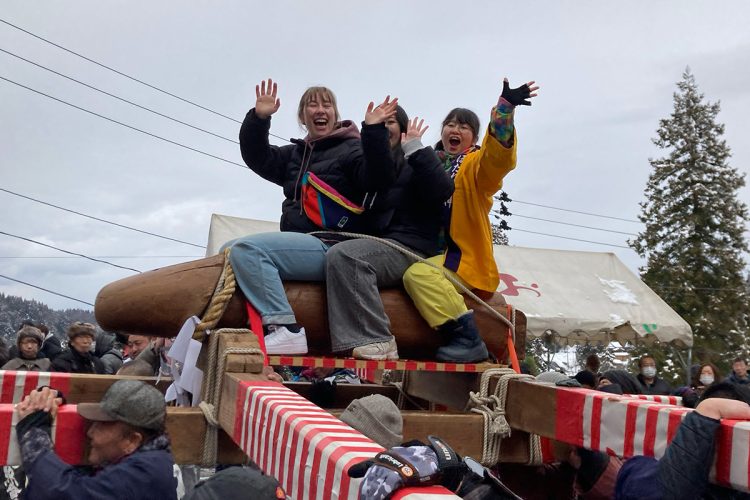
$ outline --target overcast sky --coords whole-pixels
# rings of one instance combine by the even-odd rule
[[[670,115],[675,84],[688,64],[709,101],[720,100],[733,165],[746,174],[750,169],[750,142],[747,137],[750,102],[750,3],[743,1],[544,1],[529,3],[490,1],[290,1],[254,2],[114,1],[36,2],[3,0],[0,18],[115,69],[240,121],[254,104],[254,84],[270,76],[278,81],[282,104],[270,131],[283,137],[302,137],[294,115],[303,89],[320,83],[335,90],[343,117],[360,122],[368,101],[396,95],[409,114],[423,116],[430,125],[428,142],[437,140],[441,120],[452,106],[470,107],[486,122],[505,75],[515,84],[535,79],[542,88],[532,107],[517,110],[518,168],[506,178],[506,190],[514,200],[636,220],[650,168],[647,158],[659,154],[651,142],[660,119]],[[53,204],[162,235],[205,246],[211,213],[277,221],[282,190],[243,168],[161,141],[0,80],[0,187]],[[203,256],[202,249],[153,237],[81,217],[0,191],[0,230],[142,271]],[[0,48],[101,89],[234,141],[240,125],[150,89],[63,51],[0,22]],[[140,110],[0,52],[0,76],[137,128],[241,164],[238,145]],[[93,303],[99,288],[134,272],[78,258],[0,234],[0,274]],[[533,247],[614,252],[634,271],[641,263],[635,253],[625,247],[626,234],[574,227],[511,216],[510,244]],[[641,224],[558,211],[515,202],[508,206],[516,214],[628,233],[639,232]],[[0,292],[36,299],[56,308],[88,306],[0,278]],[[616,245],[607,246],[527,233],[521,229]],[[744,188],[741,198],[750,201],[750,189]]]

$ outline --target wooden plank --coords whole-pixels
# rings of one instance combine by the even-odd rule
[[[414,371],[428,371],[458,373],[480,373],[492,368],[497,368],[502,365],[488,363],[448,363],[432,361],[421,361],[401,359],[397,360],[386,360],[378,361],[349,358],[343,358],[308,356],[289,356],[269,355],[268,359],[270,365],[285,365],[299,367],[334,368],[381,370]]]
[[[264,363],[264,359],[262,354],[228,354],[226,358],[224,367],[225,372],[242,373],[261,373]],[[260,348],[258,340],[254,333],[244,334],[220,332],[218,351],[219,355],[228,349],[233,348]]]

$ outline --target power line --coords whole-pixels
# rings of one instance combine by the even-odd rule
[[[98,259],[81,254],[62,249],[57,247],[34,240],[2,231],[0,231],[0,234],[19,239],[36,244],[59,251],[87,259],[93,261],[106,264],[115,267],[136,272],[141,273],[139,270],[123,266],[109,262],[104,260]]]
[[[78,57],[133,81],[186,103],[216,115],[240,124],[243,123],[236,119],[216,111],[153,85],[99,62],[67,48],[11,23],[3,19],[0,19],[1,22],[20,31]],[[288,139],[269,132],[269,135],[288,142],[292,142]]]
[[[547,219],[528,216],[523,215],[515,213],[512,213],[511,216],[524,218],[542,221],[552,223],[576,227],[607,232],[626,235],[633,236],[638,236],[636,233],[625,232],[590,226],[575,224],[566,222]],[[496,218],[499,216],[495,216]]]
[[[218,138],[235,144],[239,144],[239,142],[180,120],[118,96],[66,75],[56,71],[18,55],[0,48],[2,52],[17,58],[47,71],[91,89],[118,100],[172,121],[213,136]]]
[[[629,219],[587,212],[552,206],[529,202],[523,201],[516,199],[511,200],[514,202],[556,210],[586,215],[610,219],[636,223],[642,223],[639,220]],[[495,197],[496,200],[500,200],[499,197]]]
[[[42,204],[78,215],[94,220],[117,226],[126,229],[171,241],[181,243],[203,249],[205,249],[205,246],[161,235],[147,231],[135,228],[114,222],[89,215],[34,198],[0,187],[0,191]]]
[[[4,278],[10,281],[16,282],[22,284],[65,298],[85,304],[94,307],[94,304],[66,295],[32,284],[0,274],[0,278]]]
[[[244,165],[197,149],[143,130],[97,113],[52,96],[21,84],[0,75],[1,79],[18,86],[56,101],[101,118],[147,135],[198,153],[218,160],[244,168],[248,168]]]
[[[618,245],[601,242],[582,239],[550,234],[521,229],[516,228],[512,228],[512,230],[517,231],[540,235],[570,240],[589,243],[620,248],[628,249],[632,250],[630,247],[622,245]]]
[[[202,258],[205,256],[185,255],[176,255],[172,256],[164,255],[155,255],[151,256],[147,255],[141,255],[139,256],[93,256],[93,258],[104,259],[136,259],[167,258]],[[81,258],[77,256],[0,256],[0,259],[66,259]]]

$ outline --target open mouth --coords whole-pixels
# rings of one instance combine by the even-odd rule
[[[460,138],[454,136],[449,138],[448,142],[450,146],[455,148],[459,146],[461,142]]]
[[[328,123],[328,119],[318,118],[314,120],[313,123],[316,127],[326,127]]]

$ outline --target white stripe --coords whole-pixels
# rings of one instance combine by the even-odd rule
[[[593,394],[586,394],[583,409],[583,447],[589,449],[591,448],[591,432],[592,422],[593,404],[595,397]]]
[[[5,465],[21,465],[22,462],[20,452],[16,431],[16,427],[18,420],[18,415],[16,411],[13,411],[11,425],[11,429],[9,437],[7,461]]]
[[[750,451],[750,422],[740,422],[735,425],[732,431],[732,446],[730,451],[729,449],[731,459],[730,466],[730,473],[729,477],[731,485],[735,488],[741,489],[748,492],[748,458]]]
[[[367,459],[373,455],[365,452],[353,451],[342,454],[338,462],[342,466],[337,466],[333,476],[332,486],[330,492],[332,500],[338,500],[340,497],[340,486],[342,482],[343,466],[355,458]],[[357,500],[359,495],[358,494],[359,485],[362,479],[351,479],[347,500]]]
[[[611,449],[617,456],[622,456],[624,448],[624,439],[627,405],[617,400],[603,399],[602,406],[600,436],[600,445],[599,450]]]
[[[647,412],[650,405],[642,405],[636,409],[636,420],[635,431],[633,437],[633,451],[634,455],[643,455],[644,442],[646,430]]]
[[[244,401],[242,413],[241,428],[241,432],[239,444],[242,450],[248,455],[246,439],[247,433],[247,423],[248,421],[246,417],[249,403],[250,391],[245,391],[244,396]]]
[[[318,418],[318,415],[309,413],[305,414],[291,413],[284,415],[284,428],[289,430],[285,446],[284,457],[280,464],[280,473],[276,476],[280,481],[282,477],[285,484],[292,470],[299,465],[299,456],[290,457],[291,450],[296,441],[296,453],[298,456],[301,452],[300,437],[303,430],[311,425],[329,423],[328,419]],[[302,421],[306,424],[296,433],[291,431],[298,421]],[[291,474],[293,481],[297,475]],[[290,483],[290,491],[293,483]]]
[[[300,485],[300,477],[304,472],[309,478],[309,470],[311,463],[306,460],[303,463],[302,451],[307,435],[314,430],[323,429],[328,429],[334,431],[340,428],[340,426],[333,426],[323,425],[328,422],[315,422],[311,420],[305,419],[305,424],[298,432],[296,438],[296,447],[295,456],[293,462],[288,463],[287,470],[291,471],[292,475],[292,487],[291,489],[293,497],[299,497],[300,490],[304,488],[304,483]],[[298,469],[304,465],[305,470]]]
[[[251,403],[247,411],[258,412],[248,416],[248,420],[252,418],[253,427],[251,433],[253,437],[252,443],[249,446],[252,453],[248,455],[257,463],[260,455],[261,445],[259,438],[258,440],[261,421],[260,415],[266,410],[265,405],[266,399],[276,397],[286,397],[293,392],[283,387],[251,387]]]
[[[355,437],[362,441],[349,441],[343,444],[341,441],[334,441],[325,446],[321,451],[321,456],[320,465],[317,478],[318,487],[317,492],[317,498],[321,500],[326,500],[328,493],[324,489],[327,476],[329,475],[328,466],[330,462],[331,455],[342,446],[353,446],[372,449],[371,457],[383,450],[383,447],[371,441],[361,434],[348,434],[347,437]],[[333,464],[334,472],[343,468],[347,461],[341,461],[345,453]],[[324,437],[333,435],[329,433],[325,433]]]
[[[38,382],[37,383],[37,387],[45,386],[49,386],[50,385],[51,377],[51,373],[49,372],[39,372]]]
[[[16,371],[15,384],[13,398],[12,403],[18,403],[22,401],[24,396],[23,392],[24,392],[25,379],[28,372],[26,371]]]
[[[292,445],[296,436],[292,429],[295,423],[300,419],[307,419],[316,418],[322,422],[320,412],[305,411],[303,412],[288,412],[279,417],[281,421],[278,439],[283,435],[284,431],[288,429],[287,437],[285,442],[276,447],[274,460],[273,475],[281,481],[281,477],[285,477],[287,466]],[[281,410],[289,408],[295,408],[295,405],[281,405],[276,409],[277,415],[281,415]]]
[[[264,463],[256,462],[264,471],[269,470],[268,466],[271,459],[271,453],[269,453],[268,447],[273,446],[272,442],[277,438],[272,433],[276,420],[277,413],[276,408],[284,403],[290,403],[302,407],[295,399],[284,397],[267,397],[262,400],[264,426],[260,430],[260,435],[255,439],[260,441],[259,459],[265,454],[265,459]],[[271,443],[266,443],[266,434],[268,434]]]
[[[654,457],[658,459],[664,455],[667,445],[667,437],[669,425],[670,409],[660,409],[657,416],[656,425],[654,447]]]

